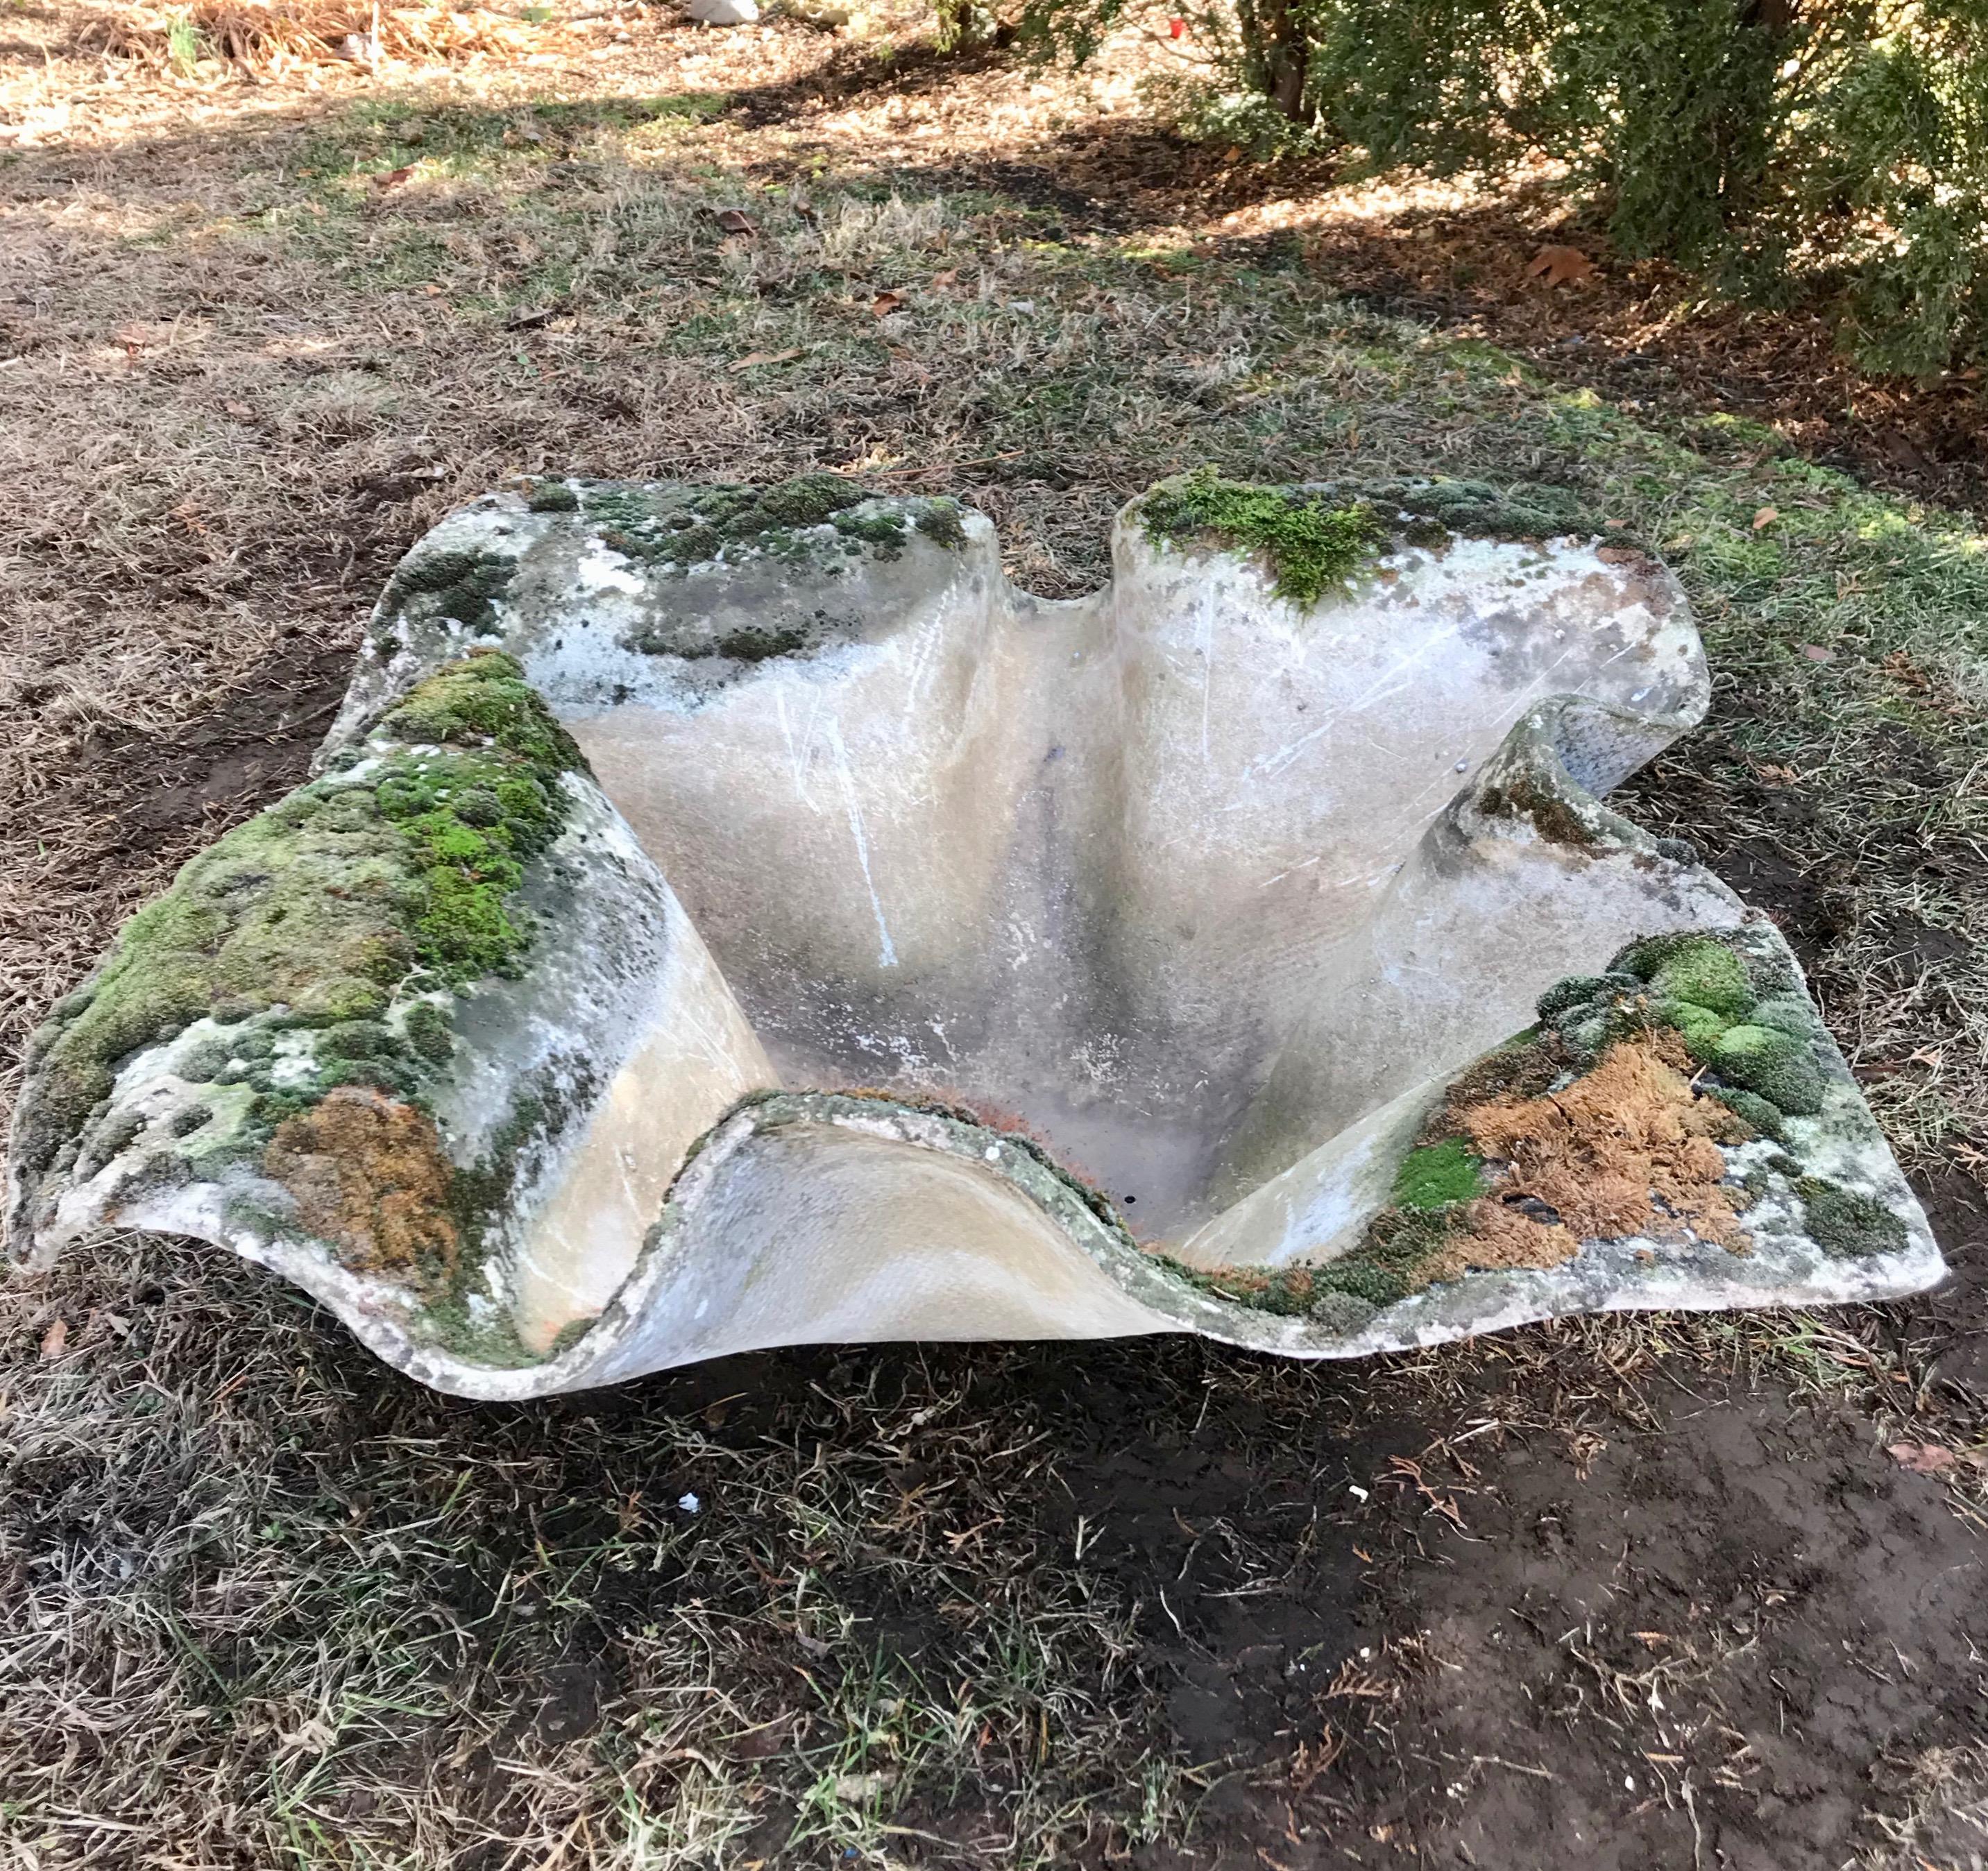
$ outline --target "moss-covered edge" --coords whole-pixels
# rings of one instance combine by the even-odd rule
[[[1570,977],[1548,988],[1538,1001],[1539,1023],[1486,1055],[1455,1082],[1436,1120],[1402,1159],[1390,1203],[1371,1221],[1360,1246],[1337,1260],[1317,1267],[1182,1271],[1200,1289],[1266,1312],[1335,1320],[1351,1302],[1362,1317],[1408,1297],[1429,1284],[1427,1270],[1464,1229],[1466,1207],[1482,1191],[1482,1166],[1461,1133],[1442,1128],[1442,1112],[1494,1095],[1536,1096],[1592,1068],[1611,1043],[1668,1027],[1702,1069],[1696,1087],[1725,1106],[1748,1133],[1786,1143],[1790,1120],[1820,1113],[1827,1079],[1815,1053],[1821,1026],[1793,972],[1780,958],[1746,951],[1715,934],[1684,932],[1637,939],[1621,949],[1601,975]],[[1905,1224],[1881,1203],[1825,1177],[1803,1174],[1788,1159],[1807,1234],[1832,1258],[1857,1258],[1901,1251],[1909,1245]]]
[[[1307,608],[1329,593],[1345,590],[1391,542],[1438,549],[1457,535],[1537,545],[1554,536],[1599,536],[1606,523],[1567,490],[1523,481],[1502,489],[1483,481],[1445,478],[1343,479],[1300,485],[1263,485],[1229,480],[1205,465],[1158,484],[1136,505],[1138,520],[1151,535],[1169,546],[1209,546],[1263,552],[1272,569],[1278,594]],[[1608,533],[1611,545],[1625,549],[1637,544],[1618,528]]]
[[[1263,486],[1227,480],[1206,465],[1161,483],[1144,496],[1137,509],[1139,522],[1153,538],[1171,546],[1206,546],[1263,553],[1273,573],[1274,592],[1299,606],[1309,608],[1329,592],[1344,591],[1386,537],[1386,531],[1365,502],[1336,505],[1320,493],[1302,488]]]
[[[580,481],[539,481],[526,496],[532,512],[574,513],[596,527],[604,545],[647,564],[686,569],[691,565],[756,553],[795,559],[817,555],[824,549],[850,555],[868,550],[886,559],[901,556],[914,532],[948,550],[965,544],[962,507],[950,497],[890,495],[835,474],[818,471],[769,485],[730,483],[600,483]]]
[[[179,1078],[206,1087],[206,1102],[182,1114],[174,1150],[157,1153],[154,1173],[192,1178],[262,1161],[279,1132],[340,1086],[365,1087],[431,1115],[428,1092],[454,1051],[448,1008],[453,996],[479,978],[519,972],[536,934],[517,899],[526,865],[560,833],[571,808],[563,775],[585,768],[579,751],[508,656],[482,651],[438,670],[387,708],[332,771],[227,834],[184,866],[165,893],[127,922],[93,978],[57,1005],[28,1047],[29,1072],[13,1140],[26,1221],[50,1173],[87,1177],[132,1140],[136,1128],[107,1115],[117,1073],[131,1057],[205,1019],[215,1030],[172,1063]]]

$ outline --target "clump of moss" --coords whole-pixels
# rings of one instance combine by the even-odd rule
[[[968,542],[958,502],[942,498],[932,499],[918,511],[915,522],[918,531],[943,547],[954,550],[963,549]]]
[[[757,491],[751,505],[739,513],[734,522],[743,529],[764,531],[781,527],[797,528],[821,524],[867,498],[867,490],[833,474],[818,473],[796,477]]]
[[[589,518],[611,522],[619,530],[610,539],[620,549],[635,549],[638,556],[670,556],[688,561],[715,556],[729,544],[762,544],[770,535],[820,525],[870,498],[869,489],[834,475],[820,472],[765,486],[726,483],[650,489],[589,489],[582,504]]]
[[[1712,1050],[1710,1064],[1723,1078],[1769,1100],[1789,1116],[1813,1116],[1822,1110],[1825,1082],[1807,1042],[1777,1029],[1747,1024],[1730,1025],[1718,1039]]]
[[[402,741],[475,746],[492,745],[543,769],[577,770],[584,764],[576,744],[549,713],[513,658],[495,651],[480,651],[424,680],[377,723],[375,733]]]
[[[1641,984],[1635,976],[1620,974],[1611,976],[1575,976],[1565,978],[1545,990],[1536,1004],[1536,1011],[1540,1022],[1550,1023],[1570,1009],[1624,989],[1633,993],[1639,990]]]
[[[1717,1094],[1721,1101],[1756,1133],[1777,1143],[1784,1143],[1788,1140],[1783,1111],[1760,1095],[1743,1089],[1722,1087]]]
[[[403,1029],[409,1044],[420,1057],[433,1065],[445,1065],[453,1055],[455,1042],[448,1018],[432,1001],[418,1000],[408,1007],[403,1018]]]
[[[22,1114],[22,1162],[34,1180],[108,1094],[123,1062],[211,1012],[225,1014],[228,1028],[181,1063],[255,1094],[244,1149],[343,1083],[410,1096],[448,1051],[447,1021],[433,1008],[397,1032],[385,1018],[396,988],[418,971],[437,986],[460,988],[483,974],[515,971],[533,938],[530,924],[511,902],[528,860],[558,835],[568,809],[559,775],[580,757],[508,657],[485,654],[447,668],[413,690],[373,730],[376,760],[360,779],[329,775],[233,830],[184,867],[167,892],[128,921],[96,978],[52,1014]],[[321,1035],[306,1052],[282,1052],[279,1035],[314,1029]]]
[[[751,664],[793,653],[806,648],[811,640],[811,633],[803,626],[790,624],[784,626],[767,623],[761,623],[735,630],[713,640],[712,653]]]
[[[1723,944],[1708,941],[1678,949],[1652,971],[1648,984],[1658,995],[1706,1008],[1726,1018],[1736,1019],[1751,1009],[1756,998],[1739,957]]]
[[[1795,1183],[1795,1193],[1802,1204],[1806,1231],[1831,1257],[1855,1258],[1902,1251],[1909,1241],[1905,1224],[1875,1200],[1826,1178],[1803,1176]]]
[[[1653,1010],[1658,1021],[1673,1026],[1682,1037],[1688,1053],[1699,1065],[1711,1065],[1722,1038],[1729,1029],[1729,1022],[1710,1009],[1687,1002],[1668,1001],[1655,1003]]]
[[[1743,952],[1714,936],[1687,931],[1639,939],[1619,951],[1605,975],[1573,978],[1550,988],[1540,1001],[1543,1012],[1577,1059],[1591,1062],[1612,1042],[1664,1028],[1676,1033],[1692,1064],[1705,1069],[1698,1089],[1718,1099],[1752,1133],[1785,1144],[1790,1118],[1815,1116],[1824,1109],[1827,1080],[1814,1048],[1819,1025],[1792,972],[1773,955]]]
[[[1364,502],[1337,507],[1318,494],[1299,488],[1266,487],[1228,481],[1205,466],[1187,475],[1163,482],[1147,496],[1139,508],[1141,521],[1150,535],[1170,545],[1208,544],[1263,552],[1271,566],[1276,593],[1300,606],[1310,607],[1328,592],[1345,589],[1385,536],[1385,530]]]
[[[441,549],[416,553],[404,562],[393,576],[381,599],[381,615],[389,616],[418,601],[433,617],[451,619],[474,631],[486,632],[495,622],[495,602],[508,587],[516,570],[513,560],[498,554],[468,549]]]
[[[1469,1150],[1462,1137],[1450,1136],[1435,1143],[1417,1146],[1403,1159],[1397,1174],[1393,1194],[1395,1204],[1403,1208],[1429,1210],[1472,1199],[1480,1192],[1482,1161]]]
[[[1652,980],[1658,971],[1675,961],[1689,963],[1708,947],[1725,947],[1709,937],[1693,931],[1675,931],[1635,939],[1622,947],[1609,963],[1610,973],[1625,973],[1646,983]]]
[[[1556,535],[1597,534],[1604,530],[1601,519],[1580,498],[1565,488],[1520,481],[1502,488],[1482,481],[1437,477],[1333,481],[1321,488],[1329,498],[1361,500],[1386,525],[1398,527],[1411,544],[1441,546],[1452,535],[1518,542],[1539,541]],[[1619,529],[1611,532],[1611,542],[1620,545],[1636,543]]]
[[[1377,1309],[1391,1305],[1428,1283],[1421,1269],[1441,1255],[1464,1227],[1460,1204],[1432,1208],[1397,1207],[1384,1211],[1371,1223],[1360,1247],[1339,1259],[1314,1270],[1318,1285],[1325,1290],[1346,1294]]]
[[[832,526],[841,550],[891,559],[901,556],[913,530],[948,549],[963,547],[966,538],[956,502],[921,498],[891,502],[867,513],[857,509],[877,498],[873,490],[833,473],[816,472],[765,486],[732,483],[587,487],[578,497],[587,518],[602,526],[601,541],[623,555],[654,565],[679,568],[727,557],[733,548],[798,559],[821,552],[824,542],[817,529]]]
[[[888,510],[866,515],[844,512],[837,513],[830,522],[846,541],[867,545],[876,549],[881,558],[893,559],[901,556],[906,537],[906,520],[899,514]]]
[[[1749,1025],[1771,1028],[1803,1039],[1812,1036],[1816,1029],[1815,1015],[1805,999],[1797,994],[1776,994],[1761,999],[1746,1015]]]
[[[580,505],[579,498],[574,489],[562,481],[539,481],[529,496],[526,505],[531,512],[543,513],[576,512]]]

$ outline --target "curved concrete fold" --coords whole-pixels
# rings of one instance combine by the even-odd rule
[[[1789,1302],[1898,1294],[1939,1278],[1939,1255],[1777,934],[1675,843],[1650,839],[1600,797],[1703,714],[1708,677],[1681,593],[1648,557],[1579,534],[1530,537],[1488,491],[1441,482],[1288,491],[1292,512],[1356,515],[1368,545],[1337,584],[1301,603],[1249,542],[1121,514],[1110,586],[1076,603],[1040,602],[1008,585],[989,522],[947,501],[881,499],[814,476],[773,489],[545,481],[453,515],[411,552],[383,598],[316,778],[194,860],[38,1035],[12,1146],[12,1224],[44,1257],[106,1222],[201,1235],[269,1265],[318,1295],[385,1359],[438,1388],[485,1397],[543,1395],[751,1347],[829,1339],[1105,1336],[1182,1329],[1299,1356],[1353,1355],[1578,1309]]]

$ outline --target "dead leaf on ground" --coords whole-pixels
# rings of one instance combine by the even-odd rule
[[[905,295],[894,289],[888,289],[877,293],[871,308],[874,315],[880,319],[887,317],[900,309],[905,302]]]
[[[1888,1446],[1888,1451],[1901,1466],[1916,1474],[1929,1476],[1941,1474],[1954,1467],[1959,1459],[1953,1451],[1939,1445],[1930,1444],[1898,1443]]]
[[[945,269],[933,275],[931,282],[933,286],[942,289],[948,289],[956,285],[959,277],[959,268],[955,267]]]
[[[1780,517],[1777,508],[1771,505],[1765,505],[1758,509],[1752,517],[1752,529],[1758,532],[1772,524]]]
[[[1891,653],[1884,660],[1883,667],[1886,673],[1907,687],[1921,694],[1929,692],[1932,686],[1930,678],[1914,664],[1907,653],[1900,650]]]
[[[751,216],[742,210],[728,208],[717,211],[715,217],[718,225],[727,233],[756,238],[759,231],[758,225]]]
[[[800,348],[796,347],[775,352],[754,352],[731,364],[729,368],[735,373],[756,366],[783,363],[796,360],[805,354]]]
[[[1564,245],[1550,245],[1540,248],[1526,268],[1526,274],[1550,287],[1564,283],[1583,282],[1594,276],[1596,270],[1592,261],[1579,248]]]
[[[252,405],[236,400],[229,400],[224,401],[223,407],[225,412],[237,417],[245,417],[252,416],[255,413]]]
[[[40,1356],[46,1361],[60,1357],[65,1347],[68,1334],[66,1321],[59,1316],[47,1329],[40,1342]]]
[[[406,182],[414,174],[414,168],[411,164],[371,177],[370,186],[375,194],[382,194]]]

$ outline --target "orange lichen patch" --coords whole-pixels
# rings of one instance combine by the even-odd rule
[[[1469,1226],[1489,1228],[1501,1241],[1526,1228],[1545,1234],[1554,1228],[1512,1204],[1528,1197],[1557,1213],[1564,1233],[1577,1239],[1614,1239],[1633,1235],[1682,1241],[1692,1235],[1743,1253],[1750,1240],[1736,1221],[1740,1198],[1725,1185],[1726,1165],[1717,1143],[1740,1141],[1750,1133],[1721,1103],[1695,1093],[1682,1040],[1672,1032],[1661,1030],[1611,1045],[1593,1069],[1560,1090],[1530,1098],[1497,1098],[1459,1113],[1478,1153],[1510,1164],[1491,1200],[1476,1207],[1503,1211],[1496,1218],[1472,1214]]]
[[[447,1210],[451,1172],[433,1122],[425,1113],[370,1088],[347,1086],[333,1089],[312,1110],[286,1120],[278,1127],[264,1155],[264,1171],[294,1196],[303,1226],[335,1248],[343,1264],[355,1271],[404,1270],[445,1275],[457,1255],[458,1231]]]

